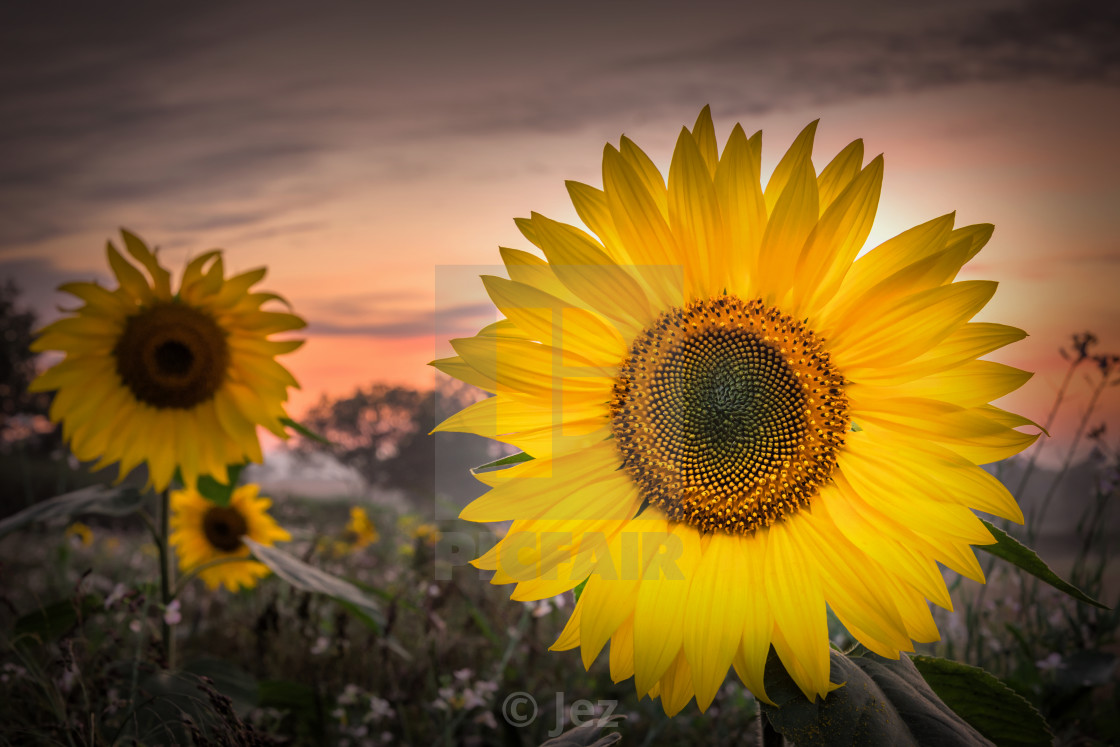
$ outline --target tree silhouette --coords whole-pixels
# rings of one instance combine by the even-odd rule
[[[429,435],[434,425],[463,407],[486,396],[480,391],[447,377],[441,377],[436,389],[424,391],[381,383],[376,383],[357,390],[351,395],[335,399],[324,397],[302,418],[303,424],[332,442],[328,445],[301,438],[296,447],[297,452],[327,451],[343,463],[356,469],[371,486],[403,489],[415,498],[429,499],[437,493],[462,503],[480,494],[484,488],[468,474],[470,468],[494,459],[493,447],[487,440],[469,434],[447,433]]]
[[[36,374],[35,355],[30,349],[37,318],[32,310],[18,308],[17,302],[21,291],[15,281],[9,278],[0,285],[0,432],[6,433],[11,426],[11,419],[18,415],[45,415],[49,405],[49,396],[44,394],[32,394],[27,391],[30,383]]]

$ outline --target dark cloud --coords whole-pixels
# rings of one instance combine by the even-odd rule
[[[110,283],[107,275],[90,272],[83,274],[59,268],[49,261],[38,257],[25,257],[0,261],[0,284],[9,278],[15,281],[20,291],[18,305],[29,308],[34,311],[40,324],[47,323],[60,315],[59,307],[73,308],[82,305],[74,296],[56,290],[63,283],[81,281],[95,281],[113,288],[116,283]]]
[[[323,322],[311,320],[306,332],[311,335],[337,335],[370,337],[384,339],[408,339],[435,335],[450,338],[473,335],[483,325],[495,320],[496,313],[492,303],[472,303],[451,306],[434,310],[380,314],[375,317],[365,314],[356,318],[383,318],[387,316],[396,316],[392,321],[354,324]]]
[[[997,1],[916,5],[872,1],[766,7],[738,2],[706,2],[683,10],[678,3],[649,2],[640,11],[584,1],[533,7],[511,2],[489,5],[489,15],[466,3],[319,6],[305,2],[156,4],[116,0],[110,3],[7,3],[0,17],[0,252],[25,249],[45,239],[102,227],[103,216],[157,215],[174,232],[236,227],[267,232],[291,210],[336,197],[345,187],[334,182],[325,163],[359,163],[371,181],[408,179],[455,167],[427,146],[446,138],[498,138],[566,132],[607,120],[624,124],[712,101],[715,109],[747,113],[978,81],[1045,80],[1120,83],[1120,5],[1087,0],[1036,2],[1005,7]]]

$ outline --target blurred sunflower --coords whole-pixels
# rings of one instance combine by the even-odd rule
[[[199,576],[211,590],[223,585],[230,591],[252,587],[271,572],[265,565],[249,559],[250,550],[241,540],[246,537],[269,547],[277,541],[289,541],[291,536],[266,512],[271,505],[271,499],[258,496],[259,487],[252,483],[235,488],[228,506],[220,506],[208,500],[194,489],[172,491],[170,496],[171,516],[169,541],[176,551],[180,570],[185,573],[203,564],[219,560],[245,560],[217,564],[200,572]]]
[[[177,292],[172,292],[170,274],[140,239],[122,230],[126,252],[148,272],[148,278],[109,242],[108,259],[119,286],[110,291],[95,283],[77,282],[59,286],[85,303],[71,315],[44,327],[31,349],[37,352],[59,350],[66,357],[37,378],[30,387],[34,391],[58,390],[50,410],[51,420],[63,422],[63,434],[75,456],[84,461],[99,459],[97,470],[118,461],[121,478],[142,462],[148,465],[150,484],[158,491],[167,487],[178,466],[187,485],[194,485],[199,474],[209,474],[226,483],[227,465],[263,459],[255,426],[262,425],[281,438],[288,437],[282,421],[288,388],[299,384],[274,357],[298,349],[302,340],[272,341],[269,334],[302,328],[306,323],[294,314],[262,310],[264,302],[281,299],[274,294],[248,291],[266,275],[264,267],[225,279],[221,251],[205,252],[187,264]]]
[[[610,640],[610,670],[616,682],[633,675],[639,695],[659,696],[671,716],[693,698],[706,710],[731,666],[758,697],[766,699],[762,670],[771,646],[809,700],[831,691],[826,605],[863,645],[889,658],[939,636],[926,600],[952,608],[937,562],[980,582],[984,578],[970,546],[994,541],[971,508],[1022,522],[1022,514],[1007,489],[977,465],[1014,455],[1038,438],[1014,429],[1031,422],[987,403],[1023,385],[1030,373],[978,358],[1026,335],[1015,327],[968,321],[992,298],[994,281],[955,281],[958,271],[989,240],[991,225],[955,227],[952,213],[912,228],[856,259],[872,227],[882,183],[882,157],[864,164],[862,140],[848,145],[818,174],[811,159],[816,122],[804,129],[761,188],[761,132],[750,137],[737,124],[720,154],[709,109],[679,135],[666,182],[649,157],[627,138],[604,150],[603,189],[568,182],[576,213],[592,233],[535,214],[516,223],[543,256],[502,248],[508,278],[482,278],[504,319],[468,339],[451,340],[457,356],[432,362],[438,369],[495,394],[449,418],[437,429],[477,433],[518,447],[535,459],[477,476],[492,489],[461,511],[465,520],[513,522],[504,539],[475,563],[495,572],[493,583],[515,583],[514,600],[542,600],[587,582],[555,650],[580,647],[587,667]]]
[[[64,536],[68,538],[75,546],[88,547],[93,543],[93,533],[91,528],[87,525],[81,522],[73,522],[64,529]]]
[[[379,540],[379,533],[367,513],[362,507],[355,506],[350,508],[350,518],[343,532],[343,542],[346,547],[354,550],[361,549]]]

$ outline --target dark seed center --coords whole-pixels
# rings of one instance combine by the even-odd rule
[[[204,517],[203,524],[204,533],[209,543],[215,548],[224,552],[233,552],[242,546],[241,537],[247,533],[248,529],[245,519],[238,511],[230,507],[214,506],[208,510]]]
[[[199,309],[177,302],[163,302],[144,309],[126,320],[125,328],[113,350],[121,381],[139,401],[157,408],[189,409],[212,399],[226,378],[230,361],[230,354],[225,332],[211,316]]]
[[[847,424],[847,403],[842,393],[843,378],[832,368],[821,342],[809,329],[757,301],[747,303],[727,295],[669,311],[636,339],[615,383],[611,427],[625,466],[647,500],[676,520],[687,522],[704,531],[748,532],[771,523],[803,507],[830,476]]]
[[[156,363],[161,372],[171,376],[184,376],[189,373],[195,359],[190,347],[182,342],[175,340],[170,340],[159,345],[155,352]]]

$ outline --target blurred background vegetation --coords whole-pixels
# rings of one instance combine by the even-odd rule
[[[705,715],[692,706],[668,720],[657,703],[635,698],[631,681],[611,683],[604,655],[585,673],[576,652],[548,653],[573,606],[571,594],[533,604],[516,603],[465,561],[491,547],[499,530],[450,518],[483,489],[466,471],[505,453],[484,439],[464,434],[428,434],[435,423],[484,395],[446,378],[433,391],[373,383],[339,399],[323,399],[302,420],[331,444],[301,438],[280,448],[250,474],[275,500],[273,515],[293,534],[293,554],[357,584],[381,601],[382,620],[361,619],[333,600],[308,594],[272,579],[253,590],[231,595],[190,584],[173,610],[159,608],[153,544],[135,518],[90,518],[66,527],[41,527],[0,538],[0,744],[510,744],[540,744],[571,723],[573,703],[586,699],[597,714],[613,708],[626,744],[676,743],[688,739],[710,744],[750,744],[757,731],[757,703],[732,676]],[[1055,457],[1044,440],[1021,457],[989,467],[1020,498],[1028,523],[1003,528],[1036,549],[1057,572],[1113,610],[1084,606],[980,552],[990,583],[980,586],[948,572],[957,611],[934,610],[944,640],[921,650],[986,668],[1034,704],[1048,718],[1060,744],[1120,744],[1120,714],[1116,706],[1120,584],[1115,557],[1120,461],[1115,434],[1094,418],[1095,406],[1120,380],[1120,358],[1097,351],[1095,337],[1082,332],[1060,351],[1069,364],[1049,421],[1078,394],[1084,411],[1077,431]],[[36,319],[19,303],[19,289],[10,281],[0,284],[0,519],[49,496],[116,478],[114,469],[95,475],[69,456],[46,416],[50,398],[26,393],[37,362],[28,348]],[[502,700],[515,691],[535,696],[541,716],[523,727],[503,719]],[[368,546],[356,546],[346,534],[347,515],[355,505],[368,511],[380,537]],[[163,668],[157,630],[171,620],[184,666],[172,673]],[[842,649],[852,643],[841,626],[833,625],[834,643]]]

